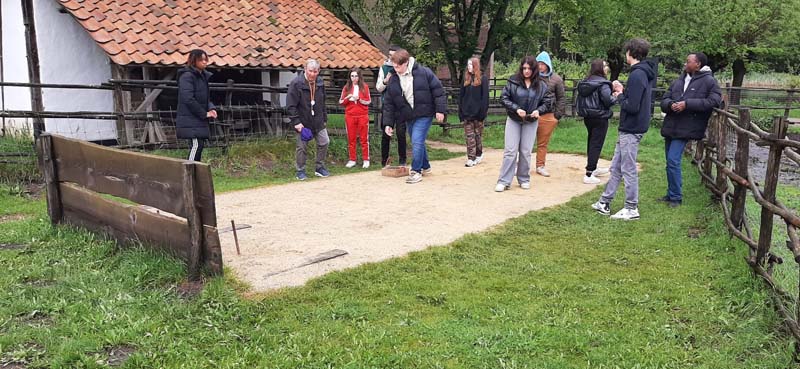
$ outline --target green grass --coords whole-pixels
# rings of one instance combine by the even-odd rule
[[[730,240],[721,223],[721,215],[690,164],[685,163],[685,206],[672,210],[654,200],[664,193],[663,151],[657,130],[650,130],[641,147],[641,221],[615,222],[588,209],[599,193],[599,189],[560,206],[526,214],[484,233],[467,235],[452,243],[400,258],[333,273],[309,282],[306,286],[243,298],[241,285],[230,278],[211,279],[202,293],[193,299],[180,299],[174,287],[185,278],[184,268],[173,259],[137,248],[120,251],[111,243],[83,231],[48,225],[42,201],[32,202],[0,193],[0,210],[31,215],[27,219],[0,223],[0,243],[24,243],[24,250],[0,250],[0,294],[0,360],[24,362],[30,367],[73,368],[101,368],[110,347],[123,346],[135,349],[125,368],[700,368],[783,368],[791,366],[791,342],[770,304],[762,282],[753,278],[744,262],[745,246]],[[583,125],[575,120],[562,121],[551,143],[554,151],[583,153],[585,135]],[[487,129],[487,145],[498,147],[501,127]],[[616,135],[612,127],[603,155],[609,158]],[[449,140],[460,143],[461,137],[453,131]],[[277,183],[285,179],[263,179],[263,183]],[[612,207],[621,207],[621,198]]]

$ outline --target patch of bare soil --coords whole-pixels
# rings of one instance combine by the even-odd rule
[[[376,171],[363,172],[354,167],[353,174],[227,193],[216,197],[218,224],[229,224],[232,218],[239,224],[250,224],[252,228],[238,231],[241,254],[237,256],[232,232],[220,234],[224,263],[232,268],[237,276],[258,291],[301,285],[310,279],[338,270],[397,257],[433,246],[447,244],[468,233],[480,232],[528,212],[558,205],[602,185],[587,185],[582,183],[586,158],[578,155],[549,154],[547,166],[552,176],[548,178],[532,174],[532,189],[523,191],[515,181],[510,190],[500,193],[494,192],[502,158],[502,150],[485,150],[483,163],[471,168],[464,167],[466,156],[432,163],[432,173],[416,184],[405,184],[405,178],[383,177]],[[464,151],[464,146],[430,143],[432,147]],[[609,162],[600,162],[601,166],[608,166]]]

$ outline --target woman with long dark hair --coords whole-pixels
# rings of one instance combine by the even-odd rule
[[[482,75],[480,67],[480,62],[477,57],[473,57],[468,60],[466,73],[464,75],[464,82],[460,89],[459,100],[459,119],[463,122],[465,132],[468,158],[465,165],[467,167],[471,167],[476,165],[481,162],[483,157],[482,146],[482,136],[484,125],[484,120],[487,118],[489,98],[489,86],[487,77]]]
[[[216,107],[210,102],[209,79],[212,74],[206,70],[208,63],[208,56],[205,51],[198,49],[190,51],[187,61],[186,66],[178,71],[178,105],[176,119],[176,134],[179,139],[190,139],[190,151],[187,160],[200,161],[205,139],[210,137],[209,118],[217,118]]]
[[[598,168],[597,165],[607,133],[609,121],[613,114],[611,108],[617,100],[612,95],[612,83],[606,79],[608,66],[602,59],[596,59],[591,62],[589,73],[585,79],[580,82],[577,87],[578,96],[576,102],[577,114],[583,118],[587,131],[587,163],[583,180],[584,184],[597,184],[601,182],[597,177],[609,174],[608,168]]]
[[[515,173],[519,184],[522,189],[531,189],[530,181],[531,155],[537,131],[539,117],[543,114],[549,112],[552,98],[547,93],[547,85],[536,71],[537,62],[533,56],[525,56],[521,61],[518,72],[509,78],[501,96],[501,100],[507,111],[508,116],[505,127],[505,141],[504,154],[499,176],[495,191],[502,192],[509,189]]]
[[[369,145],[368,134],[369,136],[369,106],[371,102],[371,98],[368,86],[363,82],[361,70],[357,69],[352,69],[347,83],[344,87],[340,96],[339,103],[345,107],[345,119],[348,142],[348,148],[349,160],[345,166],[350,169],[356,165],[356,146],[357,140],[361,140],[363,168],[369,168],[370,164]]]

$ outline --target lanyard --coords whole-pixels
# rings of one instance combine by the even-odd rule
[[[309,80],[310,97],[311,115],[314,116],[315,114],[314,108],[315,106],[315,101],[316,83]]]

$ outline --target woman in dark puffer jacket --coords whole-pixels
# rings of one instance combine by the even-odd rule
[[[602,59],[596,59],[591,62],[589,76],[579,83],[577,88],[578,96],[576,103],[578,115],[584,118],[584,123],[588,132],[587,143],[587,161],[586,172],[582,182],[586,184],[597,184],[601,182],[597,177],[609,174],[608,168],[596,168],[604,143],[608,128],[609,120],[613,115],[611,108],[617,101],[612,95],[612,83],[606,79],[607,65]]]
[[[215,106],[210,102],[209,79],[212,74],[206,70],[208,63],[208,56],[202,49],[190,50],[186,66],[178,71],[178,106],[176,118],[176,134],[178,138],[190,139],[190,149],[188,160],[200,161],[205,139],[209,138],[210,134],[208,119],[217,117]]]

